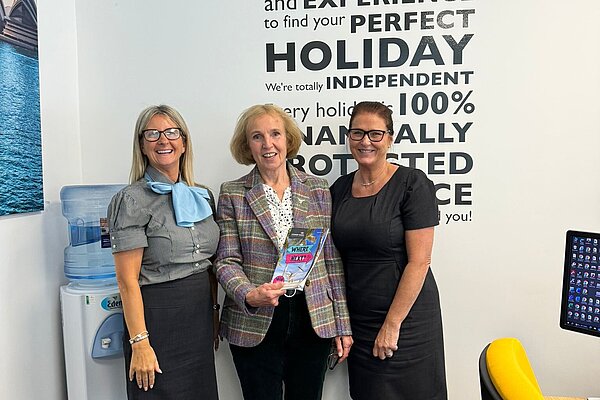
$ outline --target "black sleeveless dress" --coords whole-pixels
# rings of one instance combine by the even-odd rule
[[[432,272],[428,270],[422,290],[401,326],[397,351],[392,358],[381,360],[371,355],[374,342],[394,297],[401,276],[407,263],[404,231],[436,226],[439,220],[433,183],[419,170],[400,166],[378,194],[362,198],[354,198],[350,192],[354,173],[339,178],[331,188],[333,204],[332,225],[333,240],[343,259],[346,279],[347,297],[354,342],[348,360],[350,395],[355,400],[387,399],[408,400],[447,400],[441,313],[437,287]]]

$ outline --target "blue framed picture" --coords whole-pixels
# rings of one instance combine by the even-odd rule
[[[0,0],[0,216],[12,214],[33,212],[44,210],[41,142],[40,103],[37,25],[37,9],[35,0]]]

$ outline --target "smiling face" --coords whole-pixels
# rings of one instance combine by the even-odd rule
[[[257,117],[249,123],[246,132],[247,142],[254,160],[261,174],[271,174],[279,172],[286,172],[287,145],[285,128],[282,119],[276,115],[264,114]]]
[[[180,159],[185,151],[185,145],[182,136],[174,140],[168,140],[162,133],[156,142],[149,142],[142,137],[140,141],[142,153],[147,157],[150,165],[155,168],[168,177],[174,182],[178,181]],[[178,126],[165,115],[157,114],[150,119],[145,129],[155,129],[161,131],[170,128],[177,128]]]
[[[371,142],[366,134],[360,141],[355,141],[348,138],[348,144],[351,152],[354,158],[361,167],[376,167],[382,163],[386,162],[386,158],[387,152],[392,143],[392,135],[386,133],[384,137],[380,142]],[[374,130],[378,130],[387,131],[385,120],[376,114],[372,113],[361,113],[353,117],[351,129],[360,129],[365,131]]]

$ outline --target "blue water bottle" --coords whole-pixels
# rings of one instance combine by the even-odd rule
[[[62,209],[62,213],[68,221],[70,242],[64,251],[64,269],[65,275],[69,280],[87,284],[104,284],[115,281],[115,268],[111,250],[110,237],[108,229],[107,208],[111,198],[126,185],[77,185],[62,187],[60,194]]]

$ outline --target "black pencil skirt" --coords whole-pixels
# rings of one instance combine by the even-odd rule
[[[145,323],[150,336],[150,342],[156,354],[162,374],[157,373],[154,388],[147,391],[138,388],[135,378],[131,383],[127,377],[127,389],[128,399],[160,399],[195,400],[199,399],[214,400],[218,399],[213,347],[213,313],[208,272],[205,271],[185,278],[164,283],[142,286],[141,290],[144,303]],[[124,343],[125,365],[126,375],[128,374],[131,357],[131,347],[128,341],[130,335],[125,328]]]

